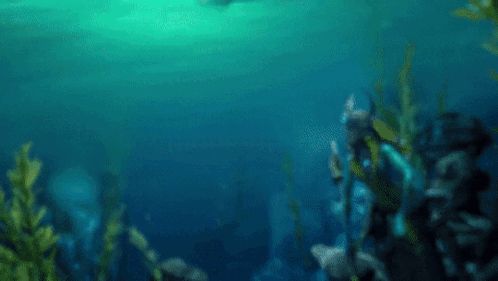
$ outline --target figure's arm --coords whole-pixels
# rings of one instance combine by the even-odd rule
[[[396,171],[400,173],[402,177],[401,194],[401,202],[400,207],[394,219],[393,229],[395,235],[401,236],[405,234],[405,219],[407,215],[421,203],[424,192],[423,182],[420,176],[417,175],[415,170],[404,156],[397,151],[394,147],[388,144],[381,144],[381,159],[388,162]]]

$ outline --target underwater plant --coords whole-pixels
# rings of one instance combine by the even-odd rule
[[[162,274],[159,263],[157,254],[154,250],[150,248],[149,243],[145,237],[138,229],[134,227],[130,227],[128,230],[129,240],[130,244],[131,244],[142,254],[144,262],[149,272],[152,277],[152,280],[157,281],[162,281]]]
[[[208,275],[202,270],[186,263],[183,259],[175,257],[159,262],[158,254],[152,249],[150,248],[149,243],[143,234],[137,229],[133,227],[128,228],[129,239],[130,243],[142,254],[144,262],[149,272],[151,281],[208,281]]]
[[[468,0],[469,2],[466,6],[455,10],[453,13],[456,16],[470,20],[474,21],[487,20],[491,21],[494,27],[492,37],[489,41],[482,44],[483,48],[491,53],[496,56],[498,56],[498,0]],[[492,71],[491,74],[492,78],[498,81],[498,74],[496,71]]]
[[[116,252],[118,248],[119,244],[118,245],[119,238],[124,231],[124,227],[122,223],[123,207],[122,209],[117,210],[111,214],[106,223],[105,230],[103,236],[103,242],[102,251],[99,258],[98,270],[97,277],[97,281],[106,281],[109,277],[109,273],[112,262],[116,257]]]
[[[33,188],[40,173],[42,164],[39,160],[30,158],[29,154],[31,147],[31,143],[24,144],[15,157],[15,168],[9,171],[7,175],[10,182],[12,198],[8,201],[4,192],[0,190],[0,280],[27,281],[57,281],[55,257],[57,237],[52,227],[42,223],[46,213],[46,208],[37,206],[36,196]]]
[[[96,280],[101,281],[112,280],[110,277],[113,264],[119,257],[119,240],[125,229],[122,221],[125,208],[123,205],[121,195],[121,187],[117,173],[111,172],[105,172],[102,177],[102,185],[103,189],[102,196],[103,216],[105,224],[102,240],[102,247],[97,266],[98,267]]]
[[[285,188],[287,194],[288,200],[288,207],[291,213],[292,218],[294,223],[294,234],[296,246],[299,252],[302,256],[305,266],[307,263],[307,257],[306,252],[304,248],[304,228],[301,215],[301,209],[299,201],[296,198],[294,194],[295,185],[294,180],[294,170],[292,158],[288,154],[284,158],[282,165],[282,169],[286,177]]]

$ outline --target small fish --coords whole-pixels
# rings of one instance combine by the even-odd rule
[[[233,2],[233,0],[199,0],[199,3],[202,5],[206,5],[223,6],[227,6]]]
[[[230,5],[236,2],[249,2],[253,0],[198,0],[201,5],[210,6],[223,6],[225,7]]]

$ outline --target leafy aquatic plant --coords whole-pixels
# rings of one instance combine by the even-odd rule
[[[5,193],[0,190],[0,280],[27,281],[57,281],[55,258],[57,237],[54,232],[52,226],[46,226],[41,223],[47,211],[44,207],[38,208],[33,187],[39,175],[42,164],[38,159],[31,159],[29,155],[31,143],[23,145],[15,157],[15,168],[7,172],[11,188],[12,198],[7,200]]]
[[[414,95],[412,87],[412,81],[411,74],[413,62],[413,58],[415,53],[415,48],[413,45],[409,45],[406,50],[403,65],[399,73],[399,90],[398,94],[400,106],[399,129],[399,141],[403,152],[408,159],[412,159],[413,149],[413,143],[416,133],[416,120],[417,108],[414,103],[413,100]]]
[[[489,41],[482,44],[482,47],[494,55],[498,57],[498,0],[469,0],[468,6],[457,9],[453,12],[454,15],[460,17],[470,20],[474,21],[487,20],[491,21],[494,26],[494,30],[491,38]],[[498,74],[496,71],[492,71],[491,74],[492,78],[498,81]]]
[[[124,231],[124,226],[122,220],[123,214],[125,209],[122,201],[120,180],[118,174],[114,172],[108,171],[102,175],[102,186],[103,192],[102,196],[103,218],[105,225],[102,241],[102,247],[99,259],[96,280],[101,281],[112,280],[111,270],[114,262],[119,258],[119,240]]]
[[[295,185],[294,180],[294,170],[292,158],[288,155],[284,157],[282,165],[282,169],[286,177],[285,190],[287,194],[288,200],[288,207],[291,213],[292,218],[294,223],[294,232],[295,242],[298,250],[302,256],[305,264],[309,263],[308,262],[308,258],[305,251],[304,246],[304,228],[302,220],[300,203],[294,194]]]
[[[98,267],[97,280],[100,281],[104,281],[108,280],[109,273],[112,261],[116,258],[116,252],[118,248],[118,242],[119,238],[123,232],[124,228],[122,222],[122,218],[123,210],[122,208],[118,210],[111,214],[107,221],[103,237],[103,245]]]
[[[129,242],[142,254],[144,262],[146,266],[154,281],[161,281],[163,276],[159,262],[157,253],[152,249],[150,248],[149,243],[143,234],[139,230],[134,227],[130,227],[128,231],[129,237]]]

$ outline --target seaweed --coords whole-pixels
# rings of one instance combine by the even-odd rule
[[[99,260],[97,276],[97,281],[105,281],[109,279],[111,265],[116,256],[116,252],[118,248],[119,244],[118,245],[119,238],[123,232],[124,228],[122,222],[122,217],[124,208],[114,211],[109,217],[106,223],[105,230],[103,236],[103,245]]]
[[[40,173],[42,165],[39,160],[30,158],[29,154],[31,147],[31,143],[24,144],[15,157],[15,168],[8,171],[7,175],[10,182],[12,198],[8,201],[4,192],[0,190],[0,280],[29,281],[57,281],[56,265],[55,261],[57,237],[52,226],[42,224],[47,208],[37,206],[36,196],[33,188]]]
[[[302,255],[304,264],[308,264],[308,260],[304,246],[304,239],[305,233],[301,213],[301,208],[300,204],[298,200],[294,194],[295,185],[294,180],[294,170],[292,158],[288,154],[284,158],[282,165],[282,170],[286,177],[285,185],[285,189],[288,199],[288,207],[290,211],[294,225],[294,235],[296,246],[300,254]]]
[[[488,42],[483,42],[482,47],[493,55],[498,56],[498,0],[489,0],[485,1],[473,0],[468,0],[468,3],[465,7],[459,8],[453,11],[453,15],[470,20],[475,21],[487,20],[491,22],[494,26],[494,30],[491,37]],[[498,81],[498,73],[494,70],[489,74],[494,80]]]
[[[401,148],[406,157],[411,160],[413,155],[413,142],[416,135],[416,120],[417,108],[414,103],[413,100],[414,93],[412,87],[412,79],[411,75],[415,50],[414,45],[408,45],[405,52],[404,62],[399,74],[398,80],[399,82],[399,90],[398,94],[400,110],[399,125],[399,139]]]
[[[466,7],[462,7],[453,11],[453,15],[475,21],[480,20],[490,20],[497,24],[498,24],[498,1],[496,0],[485,1],[473,0],[468,0],[468,4]]]
[[[441,89],[438,93],[437,95],[438,99],[438,108],[437,106],[438,113],[439,115],[443,115],[447,111],[447,107],[448,87],[448,83],[449,82],[445,81],[442,88]]]
[[[119,259],[119,240],[124,231],[124,226],[122,220],[125,208],[121,196],[121,187],[118,174],[109,170],[103,174],[101,181],[103,193],[102,194],[103,220],[105,221],[104,232],[103,232],[101,253],[99,255],[99,260],[97,265],[96,280],[101,281],[112,280],[112,267],[116,260]]]
[[[382,140],[391,143],[396,144],[410,160],[413,154],[413,142],[417,133],[416,120],[418,109],[414,102],[414,92],[412,86],[412,76],[411,76],[415,51],[414,45],[408,45],[405,51],[403,64],[398,75],[398,95],[397,93],[398,102],[397,107],[385,103],[383,90],[377,85],[375,85],[375,97],[373,100],[376,116],[372,121],[372,126],[375,131]]]
[[[128,230],[129,242],[142,254],[144,262],[149,272],[152,277],[152,280],[157,281],[162,281],[163,276],[159,262],[158,255],[154,250],[150,248],[149,243],[145,237],[138,229],[134,227],[130,227]]]

